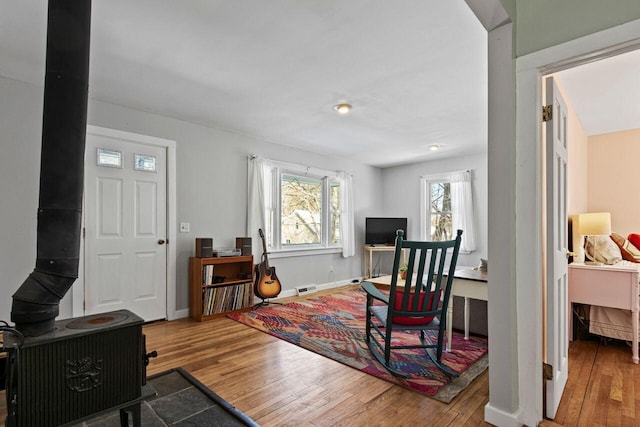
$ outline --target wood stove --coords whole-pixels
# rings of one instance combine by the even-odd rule
[[[54,331],[37,337],[26,337],[19,349],[19,357],[16,364],[8,369],[15,369],[16,382],[7,386],[7,396],[15,396],[15,412],[12,419],[8,418],[8,424],[19,426],[57,426],[83,419],[105,411],[132,406],[140,400],[146,376],[145,368],[148,361],[142,330],[143,319],[126,310],[121,310],[102,314],[56,321]],[[5,335],[5,346],[9,347],[15,336]]]

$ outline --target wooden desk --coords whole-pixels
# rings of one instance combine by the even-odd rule
[[[464,298],[464,326],[465,330],[464,337],[465,341],[469,339],[469,306],[470,308],[469,298],[488,301],[488,289],[487,272],[466,268],[457,269],[454,275],[454,279],[451,294],[451,298],[448,305],[447,316],[447,334],[450,338],[452,332],[453,296],[460,296]],[[451,341],[447,340],[447,351],[451,351]]]
[[[369,245],[365,245],[363,251],[364,251],[363,262],[363,276],[365,280],[372,278],[373,274],[373,254],[376,252],[395,252],[395,245],[379,245],[373,246]],[[403,262],[406,262],[406,253],[403,249]]]
[[[447,311],[447,343],[446,350],[451,351],[451,345],[452,328],[453,306],[452,300],[454,296],[459,296],[464,298],[464,313],[465,339],[469,340],[469,298],[488,301],[488,290],[487,273],[467,267],[457,269],[454,275],[454,279]],[[372,283],[379,285],[388,289],[391,283],[391,275],[368,279]],[[405,281],[398,277],[397,286],[403,288]]]
[[[573,263],[568,266],[568,310],[569,340],[573,340],[573,316],[572,303],[579,303],[630,310],[632,315],[632,361],[637,364],[639,360],[638,352],[639,306],[639,273],[635,267],[602,265],[603,266],[590,266],[580,263]]]

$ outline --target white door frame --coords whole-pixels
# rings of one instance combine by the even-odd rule
[[[90,125],[87,125],[87,133],[96,135],[116,138],[166,148],[167,160],[167,229],[166,233],[167,239],[166,296],[166,312],[168,320],[173,320],[177,318],[176,295],[176,232],[177,228],[176,221],[176,142],[171,140]],[[84,239],[82,239],[80,251],[79,276],[72,288],[72,312],[74,317],[84,316],[84,267],[85,263],[84,252]],[[85,211],[83,207],[83,228]]]
[[[542,418],[542,275],[542,178],[541,151],[542,143],[541,110],[542,76],[587,62],[616,55],[640,47],[640,19],[527,55],[516,59],[516,195],[516,248],[517,337],[518,370],[519,406],[518,411],[514,412],[514,424],[536,425]],[[535,341],[535,351],[530,350]]]

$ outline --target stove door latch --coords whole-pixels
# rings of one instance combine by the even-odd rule
[[[157,351],[154,350],[154,351],[147,353],[144,355],[143,360],[145,366],[148,366],[151,358],[155,358],[158,356]]]

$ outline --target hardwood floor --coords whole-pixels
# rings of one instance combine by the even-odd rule
[[[633,364],[631,358],[631,349],[625,342],[611,341],[606,345],[595,339],[594,341],[574,341],[569,344],[569,374],[568,381],[554,421],[545,420],[540,426],[640,426],[640,365]]]
[[[455,426],[484,426],[484,407],[488,400],[488,372],[484,373],[448,405],[353,369],[226,318],[200,323],[187,319],[145,325],[144,332],[147,338],[147,351],[158,350],[158,358],[152,360],[148,368],[148,376],[175,367],[183,367],[206,385],[263,426],[389,426],[412,425]],[[556,419],[543,421],[542,426],[640,425],[640,367],[631,363],[630,349],[623,343],[613,343],[603,347],[596,341],[576,341],[571,343],[569,380]],[[4,391],[0,395],[0,420],[4,420],[6,412]]]

